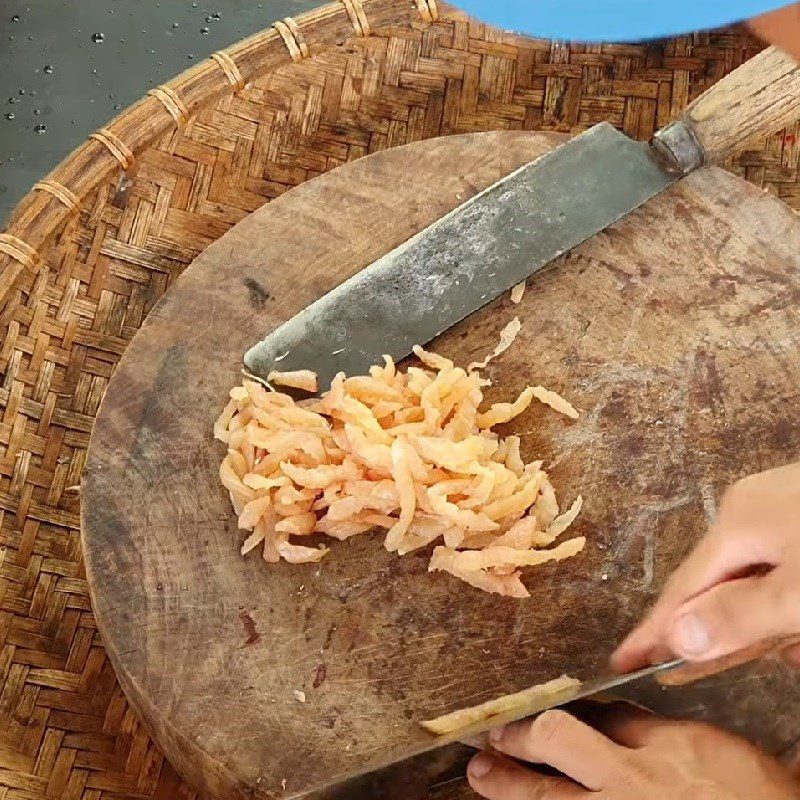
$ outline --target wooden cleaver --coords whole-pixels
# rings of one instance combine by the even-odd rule
[[[245,354],[245,366],[263,379],[272,370],[310,369],[316,371],[324,388],[336,373],[361,374],[387,354],[397,359],[408,355],[414,345],[427,342],[549,263],[621,218],[705,163],[722,161],[749,142],[781,128],[800,116],[800,65],[772,46],[738,68],[697,98],[678,119],[656,133],[651,143],[635,142],[606,123],[599,124],[492,185],[337,287],[275,330]]]

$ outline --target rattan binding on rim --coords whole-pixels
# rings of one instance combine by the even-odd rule
[[[185,125],[189,117],[188,109],[176,91],[165,84],[148,91],[147,95],[154,97],[159,100],[175,121],[178,127]]]
[[[308,57],[309,53],[308,46],[305,41],[301,31],[297,24],[290,16],[280,21],[276,21],[273,26],[278,32],[286,45],[292,60],[296,62]]]
[[[72,191],[62,184],[52,179],[46,179],[36,183],[33,187],[33,190],[44,191],[56,198],[68,208],[72,212],[78,212],[80,209],[80,201]]]
[[[245,85],[245,81],[241,73],[233,59],[229,54],[224,51],[218,51],[211,54],[210,59],[214,61],[221,69],[232,86],[237,90],[243,89]]]
[[[435,0],[416,0],[418,10],[422,19],[428,22],[433,22],[439,19],[438,9]]]
[[[41,260],[40,256],[34,248],[18,237],[5,233],[0,233],[0,251],[8,255],[30,270],[34,270]]]
[[[107,128],[101,128],[90,135],[90,138],[102,143],[120,164],[124,170],[130,169],[134,162],[134,155],[132,150],[115,134]]]
[[[356,35],[360,37],[369,36],[371,32],[369,23],[360,0],[340,0],[345,8],[353,26]]]

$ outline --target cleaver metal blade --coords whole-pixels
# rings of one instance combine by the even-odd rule
[[[547,710],[580,700],[597,697],[615,688],[676,670],[686,664],[681,658],[629,673],[602,676],[555,692],[544,693],[527,699],[510,709],[442,736],[431,735],[421,727],[415,739],[408,742],[407,746],[387,757],[383,757],[362,765],[356,770],[336,777],[331,781],[305,791],[301,796],[307,800],[360,800],[364,798],[387,800],[406,800],[410,797],[424,797],[431,784],[441,780],[453,763],[461,759],[461,769],[456,769],[454,777],[463,777],[464,756],[487,746],[487,734],[493,728],[523,719],[536,716]]]
[[[603,122],[495,183],[340,285],[268,335],[245,355],[246,368],[265,379],[270,370],[312,369],[316,371],[324,388],[338,371],[361,375],[385,353],[397,359],[406,356],[415,344],[424,344],[552,261],[645,203],[684,176],[710,161],[721,162],[757,134],[762,137],[791,123],[800,113],[800,66],[780,50],[771,46],[723,78],[690,104],[679,119],[657,132],[649,144],[634,141]]]
[[[310,369],[318,373],[321,388],[327,386],[336,373],[361,374],[387,354],[398,360],[432,339],[549,263],[622,217],[679,179],[682,173],[650,145],[631,140],[607,123],[601,123],[488,187],[313,303],[248,351],[244,359],[247,370],[265,379],[270,370]]]

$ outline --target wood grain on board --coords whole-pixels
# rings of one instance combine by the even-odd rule
[[[325,292],[495,180],[564,140],[556,134],[496,132],[430,140],[375,154],[304,184],[243,220],[201,254],[158,305],[128,348],[109,388],[95,427],[83,489],[83,533],[88,573],[98,624],[124,689],[175,766],[212,797],[290,797],[402,744],[420,720],[566,673],[582,677],[594,675],[704,529],[724,486],[742,475],[794,459],[800,451],[798,316],[800,244],[799,218],[779,201],[716,167],[695,174],[534,277],[519,307],[502,298],[437,339],[434,348],[464,364],[492,350],[504,325],[516,314],[524,325],[515,345],[488,368],[490,399],[509,399],[529,383],[542,383],[566,395],[584,413],[575,424],[538,405],[505,428],[522,436],[524,456],[545,458],[563,502],[582,492],[586,503],[574,531],[589,538],[580,557],[525,572],[532,598],[522,601],[484,594],[444,574],[427,574],[427,552],[399,558],[384,551],[377,535],[334,544],[321,566],[273,565],[239,555],[240,533],[216,474],[223,450],[210,431],[230,387],[240,380],[241,355],[249,345]],[[800,686],[782,668],[758,666],[690,687],[646,692],[638,698],[662,710],[715,720],[779,752],[800,737]],[[470,797],[462,781],[432,791],[436,798]]]

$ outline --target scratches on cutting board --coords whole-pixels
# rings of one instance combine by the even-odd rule
[[[655,542],[658,517],[689,505],[696,500],[696,492],[692,490],[680,493],[668,499],[642,503],[636,507],[636,515],[627,526],[609,552],[608,557],[612,565],[624,564],[628,562],[628,555],[637,537],[644,537],[644,550],[642,587],[648,590],[652,584],[655,560]]]
[[[716,493],[712,484],[703,484],[700,488],[700,495],[707,520],[710,525],[716,521],[717,509]]]

